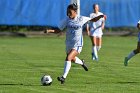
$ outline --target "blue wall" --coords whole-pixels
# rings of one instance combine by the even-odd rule
[[[139,19],[140,21],[140,0],[81,0],[81,15],[84,15],[88,16],[92,11],[92,7],[93,3],[98,3],[100,6],[100,10],[105,14],[109,17],[108,18],[106,22],[106,26],[109,27],[113,27],[128,26],[136,26],[136,25],[138,21]]]
[[[66,17],[66,10],[68,3],[69,5],[70,0],[0,0],[0,25],[33,25],[48,26],[52,26],[56,27],[58,25],[59,21],[65,17]],[[140,0],[81,0],[81,15],[88,16],[92,11],[92,7],[93,3],[98,3],[100,6],[100,10],[108,16],[108,18],[106,22],[106,26],[109,27],[131,26],[136,26],[137,21],[140,19]]]

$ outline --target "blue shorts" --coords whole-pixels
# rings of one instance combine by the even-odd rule
[[[138,34],[138,42],[140,42],[140,31]]]

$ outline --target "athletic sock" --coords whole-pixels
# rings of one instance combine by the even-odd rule
[[[83,62],[77,57],[74,58],[76,59],[75,62],[77,64],[83,65]]]
[[[63,77],[66,78],[68,74],[71,67],[71,61],[65,61],[64,72]]]
[[[92,52],[94,55],[96,59],[98,59],[98,55],[96,46],[93,46],[92,48]]]
[[[101,48],[101,46],[96,46],[98,52]]]
[[[128,60],[129,60],[134,56],[136,55],[133,51],[127,56]]]

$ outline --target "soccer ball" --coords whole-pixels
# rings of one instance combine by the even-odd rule
[[[41,84],[44,86],[48,86],[52,84],[52,79],[50,75],[44,75],[41,79]]]

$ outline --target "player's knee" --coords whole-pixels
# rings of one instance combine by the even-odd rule
[[[96,46],[96,43],[93,42],[92,45],[95,46]]]
[[[74,58],[70,61],[75,62],[75,59]]]
[[[67,56],[66,60],[68,61],[72,61],[73,60],[71,56]]]

